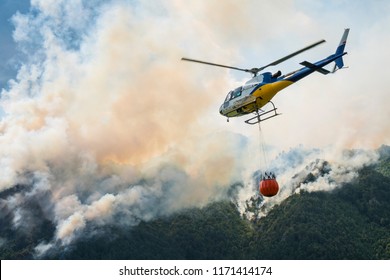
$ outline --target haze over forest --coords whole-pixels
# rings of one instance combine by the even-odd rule
[[[388,258],[387,214],[388,166],[387,150],[390,143],[387,73],[380,68],[390,62],[388,50],[390,37],[385,27],[390,25],[389,1],[271,1],[203,1],[153,1],[99,0],[91,1],[69,0],[51,1],[47,0],[7,1],[0,3],[1,28],[3,35],[0,48],[3,62],[0,73],[0,252],[2,258],[153,258],[153,254],[168,258],[283,258],[275,253],[284,242],[294,240],[307,225],[311,247],[300,254],[296,247],[285,253],[286,258]],[[276,197],[264,200],[258,196],[258,173],[262,171],[258,128],[243,125],[243,119],[232,119],[229,124],[217,111],[229,91],[248,80],[249,76],[228,70],[180,62],[183,56],[243,67],[258,67],[323,38],[328,42],[279,66],[284,74],[300,67],[299,62],[306,60],[314,62],[333,53],[346,27],[351,28],[344,59],[349,68],[326,76],[315,73],[278,94],[274,100],[282,115],[264,123],[262,143],[266,146],[268,168],[276,173],[281,189]],[[365,244],[354,253],[338,252],[333,255],[316,255],[314,247],[330,237],[322,230],[328,216],[339,218],[340,228],[334,228],[339,235],[356,227],[352,240]],[[112,236],[113,247],[128,245],[135,250],[121,255],[98,245],[106,236]],[[207,250],[191,253],[189,240],[201,248],[214,240],[216,248],[214,256]],[[225,213],[231,219],[212,222],[211,213],[219,217]],[[325,246],[344,244],[347,236],[341,237]],[[141,249],[157,244],[162,253]],[[230,237],[225,243],[217,243],[223,233]],[[298,227],[290,224],[296,210]],[[281,243],[272,243],[271,239],[280,236]],[[320,227],[315,220],[322,218],[323,223]],[[348,217],[353,217],[354,224],[348,224]],[[91,246],[102,251],[87,251]],[[194,225],[199,225],[199,232],[194,232]],[[368,224],[372,231],[362,230]],[[182,251],[175,244],[183,245]]]

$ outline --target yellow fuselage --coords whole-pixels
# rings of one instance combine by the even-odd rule
[[[258,110],[267,104],[278,92],[294,83],[287,80],[282,80],[271,83],[264,84],[259,87],[248,96],[244,96],[234,101],[233,100],[225,106],[223,105],[221,106],[220,113],[228,118],[240,116],[254,112]]]

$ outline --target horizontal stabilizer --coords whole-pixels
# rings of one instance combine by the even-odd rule
[[[311,63],[307,61],[304,61],[300,63],[302,65],[318,72],[320,72],[320,73],[325,75],[330,73],[331,72],[323,68]]]

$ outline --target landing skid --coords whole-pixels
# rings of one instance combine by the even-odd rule
[[[245,120],[245,123],[252,125],[257,124],[268,119],[281,115],[276,111],[277,109],[272,101],[269,101],[269,103],[271,103],[273,107],[272,109],[259,113],[259,109],[257,109],[255,113],[257,115],[249,119]]]

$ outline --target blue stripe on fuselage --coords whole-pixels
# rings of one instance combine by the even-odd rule
[[[301,79],[307,76],[316,71],[315,69],[305,67],[301,69],[296,73],[289,77],[288,77],[284,79],[292,82],[296,82]],[[326,58],[315,63],[313,64],[319,67],[323,67],[334,61],[338,58],[341,57],[347,53],[343,53],[341,54],[334,54]]]

